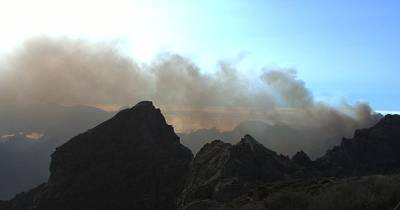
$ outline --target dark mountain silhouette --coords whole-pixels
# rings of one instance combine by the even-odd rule
[[[172,127],[167,124],[159,109],[155,108],[151,102],[141,102],[132,108],[123,110],[107,121],[73,138],[56,150],[52,155],[50,170],[51,174],[48,182],[25,193],[18,194],[11,201],[0,201],[0,210],[81,210],[94,209],[107,210],[130,209],[183,209],[187,210],[204,209],[377,209],[393,207],[400,199],[400,176],[373,176],[369,178],[351,178],[351,176],[394,173],[400,169],[400,115],[388,115],[382,119],[373,127],[356,131],[352,139],[343,139],[342,144],[330,150],[322,157],[312,161],[305,152],[300,151],[291,158],[277,153],[265,147],[249,135],[245,135],[236,145],[217,140],[211,142],[203,146],[194,159],[190,150],[181,144]],[[350,198],[346,207],[338,207],[346,197],[342,198],[343,193]],[[356,197],[367,191],[369,197]],[[381,193],[385,198],[377,199]],[[328,199],[329,204],[321,202]]]
[[[297,152],[292,158],[292,161],[297,164],[303,166],[308,167],[312,165],[312,161],[309,157],[305,152],[301,150],[302,151]]]
[[[58,147],[74,136],[110,118],[114,113],[106,112],[93,107],[83,106],[68,106],[42,103],[44,104],[0,104],[0,172],[0,199],[11,199],[16,193],[28,190],[47,180],[49,175],[50,154]],[[266,147],[280,153],[291,155],[303,148],[311,158],[320,157],[322,152],[329,148],[340,143],[340,137],[332,136],[331,140],[315,135],[308,135],[318,129],[312,130],[296,129],[283,124],[272,125],[261,121],[244,121],[231,131],[221,132],[215,129],[202,129],[187,133],[180,133],[181,142],[196,154],[204,144],[215,139],[220,139],[226,142],[234,144],[246,134],[250,134]],[[35,132],[43,135],[38,141],[27,138],[26,135]]]
[[[181,206],[185,208],[194,209],[206,206],[213,207],[218,206],[218,203],[228,201],[244,193],[257,182],[269,182],[294,178],[292,175],[300,169],[286,157],[280,155],[266,148],[255,140],[249,134],[242,138],[240,142],[234,145],[217,140],[207,144],[200,150],[192,164],[187,185],[180,198]]]
[[[325,151],[340,143],[343,134],[330,131],[333,136],[327,136],[326,131],[331,129],[324,127],[317,127],[313,128],[303,127],[292,127],[283,123],[273,125],[262,121],[245,121],[242,122],[232,130],[224,131],[220,131],[216,129],[200,129],[192,132],[179,134],[183,144],[192,149],[193,153],[197,153],[201,149],[203,145],[215,139],[220,139],[226,142],[234,144],[239,139],[245,135],[250,134],[261,143],[270,149],[282,154],[293,155],[298,151],[302,150],[307,153],[313,159],[323,156]],[[382,117],[379,115],[375,115],[376,122]],[[353,131],[352,131],[344,136],[350,137]]]
[[[356,130],[352,139],[344,138],[339,146],[336,146],[330,150],[323,156],[315,161],[316,166],[328,176],[338,176],[361,175],[383,173],[397,172],[400,168],[400,115],[387,115],[371,128]]]
[[[400,190],[394,190],[387,185],[400,186],[400,181],[397,176],[380,178],[372,177],[365,179],[352,179],[334,180],[325,177],[336,177],[340,178],[363,175],[384,174],[391,174],[400,171],[400,115],[387,115],[371,128],[356,130],[353,139],[344,138],[340,146],[336,146],[316,161],[312,161],[304,151],[297,152],[290,160],[264,147],[247,134],[238,144],[234,145],[217,140],[207,144],[199,151],[193,162],[187,184],[180,197],[180,208],[186,210],[209,209],[309,209],[324,209],[337,203],[326,204],[318,201],[325,196],[332,197],[337,195],[330,194],[339,190],[347,190],[348,196],[354,196],[366,203],[383,194],[387,194],[387,198],[376,201],[371,206],[367,204],[361,205],[363,209],[378,209],[394,207],[400,199]],[[355,209],[351,206],[359,206],[358,201],[353,201],[345,207],[332,209]],[[369,193],[369,197],[360,198],[364,192]],[[368,184],[370,188],[359,191],[363,186]],[[390,192],[383,192],[385,188]],[[347,189],[346,185],[353,186]],[[272,198],[267,196],[273,194]],[[324,206],[321,208],[315,206]]]
[[[306,142],[305,137],[305,131],[295,129],[285,125],[273,125],[260,121],[246,121],[242,122],[232,130],[228,131],[219,131],[216,129],[200,129],[192,132],[179,134],[182,139],[182,143],[192,149],[195,154],[201,149],[203,145],[215,139],[220,139],[226,142],[234,144],[239,139],[245,135],[250,134],[264,145],[276,151],[283,152],[287,154],[294,153],[298,150],[300,144]],[[302,145],[303,147],[309,145]]]
[[[104,209],[176,209],[175,200],[184,185],[183,181],[188,170],[192,155],[191,151],[179,143],[179,138],[174,132],[172,127],[167,124],[159,109],[155,108],[151,102],[141,102],[132,108],[121,111],[111,119],[75,137],[57,149],[52,155],[50,170],[51,175],[47,184],[40,189],[33,196],[31,192],[16,197],[9,205],[14,206],[20,203],[22,197],[29,197],[24,200],[34,197],[33,202],[18,209],[62,210],[67,209],[75,210]]]

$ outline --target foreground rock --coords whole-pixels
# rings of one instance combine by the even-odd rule
[[[400,174],[393,175],[372,175],[360,177],[347,177],[343,178],[325,177],[287,181],[266,183],[260,183],[249,192],[222,204],[220,207],[210,209],[217,210],[353,210],[357,209],[368,210],[394,210],[400,200]]]
[[[171,126],[167,124],[159,109],[155,108],[151,102],[141,102],[132,108],[121,111],[116,116],[92,129],[73,138],[69,142],[58,148],[52,156],[52,160],[50,168],[51,175],[47,184],[36,193],[30,196],[26,205],[20,208],[8,208],[13,209],[62,210],[77,210],[100,209],[114,210],[125,209],[176,209],[176,198],[182,189],[192,156],[192,152],[181,144],[178,137]],[[20,204],[17,196],[10,205]]]

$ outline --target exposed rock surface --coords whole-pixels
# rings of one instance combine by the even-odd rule
[[[67,210],[77,210],[100,209],[108,210],[131,209],[176,209],[176,198],[181,191],[184,183],[184,179],[193,156],[190,150],[180,144],[179,138],[174,132],[172,126],[167,124],[159,109],[155,108],[151,102],[141,102],[132,108],[121,111],[114,117],[90,130],[75,137],[60,147],[53,153],[50,169],[51,175],[47,184],[34,195],[35,199],[30,199],[33,203],[25,205],[25,207],[8,209]],[[16,197],[10,205],[21,204]]]
[[[356,130],[352,139],[343,139],[341,144],[328,151],[325,155],[317,160],[315,164],[325,175],[332,176],[364,175],[371,174],[395,172],[399,171],[400,167],[400,115],[386,115],[372,128]]]
[[[237,197],[252,188],[258,182],[268,182],[291,179],[294,173],[299,168],[289,160],[266,148],[255,140],[250,135],[246,135],[240,142],[234,145],[217,140],[207,144],[202,148],[196,156],[192,164],[188,182],[179,200],[182,209],[197,209],[206,206],[218,206],[219,202],[223,203]]]

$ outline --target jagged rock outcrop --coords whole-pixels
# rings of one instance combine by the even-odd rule
[[[251,194],[263,183],[294,179],[299,180],[313,179],[318,177],[331,176],[341,177],[346,176],[378,174],[396,172],[400,171],[400,115],[388,115],[383,118],[373,127],[356,131],[352,139],[343,139],[342,144],[331,149],[322,157],[313,162],[306,153],[302,151],[297,152],[290,160],[286,157],[267,149],[257,142],[250,136],[246,135],[236,146],[217,140],[205,145],[196,156],[193,162],[187,184],[179,200],[181,209],[189,210],[196,209],[211,209],[226,208],[228,203],[237,198],[245,198],[247,194]]]
[[[33,195],[32,203],[27,203],[24,208],[16,209],[55,210],[77,210],[100,209],[104,210],[147,209],[176,209],[176,199],[181,190],[193,156],[190,150],[180,144],[179,138],[174,132],[172,126],[168,125],[159,109],[155,108],[151,102],[141,102],[132,108],[121,111],[109,120],[75,137],[60,147],[53,153],[50,169],[51,175],[47,184]],[[14,198],[10,205],[17,203]]]
[[[266,148],[255,140],[250,135],[246,135],[238,144],[234,145],[217,140],[207,144],[202,148],[196,156],[192,164],[187,184],[179,200],[181,209],[202,209],[213,208],[242,194],[253,187],[258,182],[267,182],[291,179],[291,175],[298,170],[297,165],[293,164],[290,160]]]
[[[305,152],[301,150],[302,151],[297,152],[292,158],[292,161],[297,164],[303,166],[308,167],[312,165],[312,161],[309,157]]]
[[[400,168],[400,115],[387,115],[371,128],[356,130],[352,139],[343,139],[341,144],[328,151],[325,155],[317,160],[315,164],[325,175],[332,176],[338,176],[361,175],[397,172]]]

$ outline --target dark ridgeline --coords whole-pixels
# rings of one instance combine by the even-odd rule
[[[57,149],[52,155],[50,170],[51,174],[47,184],[41,187],[38,193],[29,192],[24,199],[33,201],[20,208],[10,208],[13,209],[68,210],[113,209],[176,209],[175,199],[183,187],[183,182],[193,156],[190,150],[180,144],[179,138],[174,132],[172,126],[168,125],[159,109],[155,108],[151,102],[141,102],[132,108],[121,111],[111,119],[75,137]],[[24,194],[13,200],[12,205],[19,203]]]
[[[305,152],[301,150],[302,151],[296,152],[296,154],[292,157],[292,161],[297,164],[299,165],[308,167],[312,165],[312,161],[309,157]]]
[[[315,161],[315,165],[328,176],[342,176],[392,173],[397,172],[400,167],[400,115],[386,115],[375,125],[372,128],[356,130],[352,139],[343,139],[341,144],[327,151],[325,155]]]
[[[194,159],[190,150],[183,146],[171,126],[167,124],[159,109],[155,108],[151,102],[141,102],[132,108],[121,111],[111,119],[73,138],[53,153],[50,169],[51,175],[48,182],[37,187],[28,192],[19,194],[11,201],[0,201],[0,210],[97,210],[160,209],[164,210],[180,209],[185,210],[208,209],[255,209],[254,202],[258,209],[267,209],[268,203],[265,197],[277,190],[294,184],[297,193],[301,185],[304,189],[313,188],[306,193],[315,192],[319,187],[314,187],[314,179],[320,179],[322,184],[334,182],[328,176],[342,177],[397,172],[400,167],[400,115],[388,115],[373,127],[356,131],[353,139],[343,139],[342,144],[330,150],[322,157],[313,162],[303,150],[295,154],[291,159],[266,148],[249,135],[245,135],[240,142],[234,145],[217,140],[204,145]]]
[[[237,145],[233,145],[217,140],[207,144],[200,150],[192,164],[187,184],[180,198],[180,205],[190,209],[194,209],[207,207],[209,208],[218,206],[218,203],[228,201],[244,193],[255,185],[256,181],[269,182],[294,178],[293,176],[300,168],[287,158],[279,155],[265,147],[253,139],[250,135],[245,135]]]
[[[187,184],[178,200],[182,209],[188,210],[203,209],[240,209],[240,207],[230,203],[228,207],[224,204],[228,203],[238,197],[253,193],[256,188],[263,186],[260,183],[314,179],[324,177],[344,177],[377,174],[385,174],[398,172],[400,168],[400,115],[387,115],[374,126],[367,129],[356,130],[353,139],[343,139],[341,146],[336,146],[319,159],[312,161],[304,151],[297,152],[290,160],[284,156],[277,154],[255,141],[251,136],[247,135],[237,144],[233,145],[217,140],[205,145],[196,156],[192,164]],[[296,185],[305,185],[301,183]]]
[[[353,139],[343,139],[342,144],[330,150],[323,156],[313,162],[306,153],[302,151],[297,152],[291,159],[273,152],[254,140],[251,136],[247,135],[237,144],[233,145],[217,140],[207,144],[198,152],[193,162],[186,186],[178,200],[181,208],[186,210],[207,209],[244,209],[239,205],[235,206],[231,201],[241,196],[247,198],[246,194],[251,194],[264,183],[316,179],[326,177],[346,177],[366,175],[395,173],[400,171],[400,115],[387,115],[374,126],[367,129],[356,130]],[[252,203],[247,200],[238,203]],[[306,185],[303,183],[298,183],[294,185]]]

